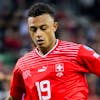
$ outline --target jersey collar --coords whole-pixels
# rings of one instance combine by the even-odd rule
[[[56,48],[59,43],[59,39],[57,39],[57,41],[53,48],[44,55],[42,55],[42,54],[38,52],[37,47],[35,50],[36,52],[39,56],[44,58],[45,57],[49,54]]]

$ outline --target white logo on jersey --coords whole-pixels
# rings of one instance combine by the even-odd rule
[[[60,77],[63,76],[64,69],[64,65],[62,64],[56,64],[55,68],[56,74],[56,76]]]
[[[38,72],[43,72],[47,70],[47,67],[45,66],[41,67],[43,68],[38,69]]]
[[[99,58],[100,56],[99,54],[95,52],[93,55],[95,58]],[[84,45],[84,48],[88,49],[86,50],[95,51],[93,49],[89,47]]]
[[[96,53],[93,54],[93,55],[95,58],[99,58],[100,55]]]
[[[93,51],[93,49],[85,45],[84,44],[84,48],[88,50]]]
[[[27,78],[32,76],[30,70],[27,70],[23,72],[23,78],[26,79],[27,79]]]

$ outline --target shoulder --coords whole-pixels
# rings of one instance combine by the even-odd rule
[[[73,47],[71,48],[78,48],[78,49],[83,45],[81,44],[80,44],[72,42],[60,40],[60,44],[58,44],[64,48],[68,47],[67,48]]]
[[[35,51],[33,50],[29,52],[23,55],[23,56],[18,59],[15,65],[15,70],[16,70],[20,69],[24,67],[24,63],[26,63],[30,61],[31,61],[31,58],[32,60],[35,54]]]
[[[19,60],[26,60],[28,58],[34,57],[35,53],[35,49],[25,54],[21,57],[20,58]]]

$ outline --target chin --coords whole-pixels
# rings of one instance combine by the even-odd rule
[[[42,44],[38,44],[38,47],[40,48],[44,48],[46,47]]]

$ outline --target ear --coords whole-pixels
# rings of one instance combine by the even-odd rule
[[[55,33],[58,27],[58,23],[56,22],[54,22],[54,31]]]

